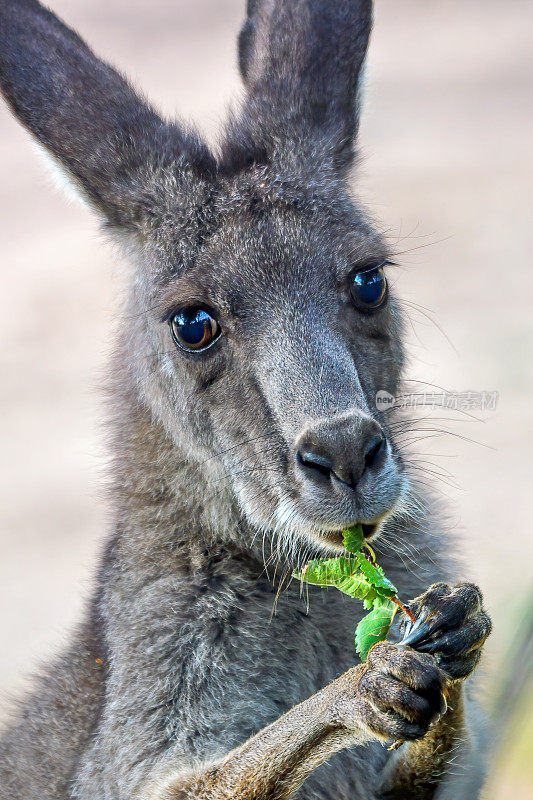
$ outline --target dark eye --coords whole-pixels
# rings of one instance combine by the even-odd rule
[[[185,351],[194,352],[205,350],[214,343],[221,333],[220,327],[217,321],[209,311],[199,307],[190,307],[181,310],[173,315],[169,320],[173,338],[176,344]]]
[[[374,311],[381,307],[385,302],[387,295],[387,282],[383,266],[363,270],[353,275],[350,291],[353,300],[358,309],[362,311]]]

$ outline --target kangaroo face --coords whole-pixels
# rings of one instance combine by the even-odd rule
[[[209,210],[196,210],[195,218],[210,214],[214,226],[190,268],[169,277],[147,299],[155,359],[144,359],[140,377],[150,388],[152,406],[178,445],[188,440],[188,451],[212,482],[233,492],[243,512],[255,528],[283,530],[285,536],[304,536],[329,547],[341,544],[340,528],[360,520],[368,537],[374,534],[380,521],[395,508],[404,486],[401,462],[385,420],[376,411],[375,396],[380,388],[394,393],[402,362],[399,315],[387,281],[387,249],[362,212],[355,207],[337,184],[313,196],[287,179],[284,189],[264,171],[251,170],[249,176],[222,184],[210,193]],[[172,263],[172,242],[176,240],[174,228],[169,223],[161,262]]]
[[[359,86],[371,25],[371,0],[343,2],[341,27],[338,3],[249,3],[246,22],[239,37],[239,64],[245,90],[239,112],[230,119],[216,154],[180,124],[167,122],[138,97],[121,75],[104,63],[56,17],[31,0],[18,4],[14,17],[10,4],[0,4],[0,22],[9,23],[0,53],[0,89],[16,115],[72,179],[81,193],[136,255],[129,311],[123,318],[119,378],[134,402],[162,423],[182,462],[197,476],[199,503],[215,483],[256,529],[285,532],[287,538],[336,546],[341,526],[361,520],[368,536],[397,504],[404,487],[401,462],[385,420],[377,412],[373,398],[380,389],[394,393],[402,361],[398,312],[386,282],[387,247],[347,196],[347,171],[354,157],[359,115]]]

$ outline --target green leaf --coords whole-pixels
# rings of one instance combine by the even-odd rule
[[[313,560],[308,563],[300,573],[295,572],[293,576],[307,583],[325,586],[331,585],[335,586],[340,580],[350,576],[359,570],[358,563],[353,559],[349,559],[342,556],[323,560]]]
[[[379,595],[388,598],[393,597],[397,595],[397,589],[392,582],[387,579],[382,568],[377,564],[373,564],[361,553],[357,553],[356,558],[361,571],[366,579]]]
[[[371,608],[374,602],[379,599],[379,594],[361,572],[358,562],[354,559],[340,556],[332,559],[310,561],[302,571],[293,573],[295,577],[305,583],[322,586],[332,586],[352,597],[362,600],[367,608]]]
[[[387,636],[391,626],[397,607],[396,605],[389,601],[385,601],[382,603],[375,605],[374,609],[361,620],[357,626],[355,636],[356,650],[360,655],[362,661],[366,661],[369,652],[372,646],[378,642],[384,640]]]
[[[336,588],[352,597],[362,600],[366,608],[370,609],[378,598],[376,591],[373,588],[361,575],[354,575],[336,584]]]
[[[358,624],[355,635],[356,648],[362,660],[366,660],[369,651],[374,644],[385,639],[389,631],[398,605],[389,599],[397,596],[397,589],[386,577],[382,568],[374,562],[370,562],[360,550],[364,543],[360,525],[343,531],[345,548],[354,554],[349,557],[340,556],[335,558],[310,561],[301,572],[294,572],[293,575],[302,582],[326,587],[331,586],[352,597],[360,599],[368,610],[372,609]]]
[[[362,527],[359,523],[356,525],[343,530],[343,542],[346,549],[353,554],[355,554],[359,552],[363,546],[364,542],[364,537]]]

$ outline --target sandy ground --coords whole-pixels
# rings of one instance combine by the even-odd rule
[[[406,302],[410,320],[410,376],[455,391],[499,391],[496,411],[434,414],[432,424],[457,433],[421,444],[425,459],[452,474],[452,480],[433,477],[448,502],[454,531],[467,560],[464,573],[482,584],[496,627],[486,662],[490,687],[516,622],[518,602],[508,600],[518,586],[524,598],[531,583],[532,539],[527,525],[533,510],[529,448],[532,444],[532,314],[533,272],[529,263],[533,244],[531,209],[533,118],[533,3],[529,0],[379,0],[367,78],[367,99],[361,138],[364,160],[353,185],[391,235],[401,265],[393,279]],[[79,614],[108,522],[100,488],[106,462],[100,391],[122,283],[114,252],[104,243],[87,210],[70,204],[55,190],[26,136],[2,107],[0,111],[0,256],[2,264],[0,307],[0,438],[1,444],[0,521],[0,719],[38,661],[49,659]],[[49,4],[82,32],[96,50],[125,70],[164,111],[195,119],[212,136],[237,85],[234,39],[242,17],[242,0],[52,0]],[[515,775],[512,787],[501,776],[494,782],[490,797],[532,797],[527,780]]]

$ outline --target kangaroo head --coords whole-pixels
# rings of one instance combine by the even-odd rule
[[[0,7],[0,77],[2,91],[15,114],[76,183],[80,191],[126,246],[135,267],[131,293],[121,332],[121,366],[137,396],[187,461],[196,465],[206,484],[221,479],[253,530],[283,530],[286,536],[331,548],[341,547],[340,528],[360,520],[369,537],[398,506],[407,483],[392,433],[374,401],[379,389],[394,394],[402,366],[401,323],[398,307],[387,283],[388,247],[364,211],[349,197],[347,175],[354,155],[359,111],[359,86],[371,24],[371,0],[251,0],[239,41],[239,62],[246,92],[239,114],[228,124],[220,150],[216,155],[182,126],[164,121],[138,97],[120,75],[95,57],[80,38],[34,0],[4,0]]]

